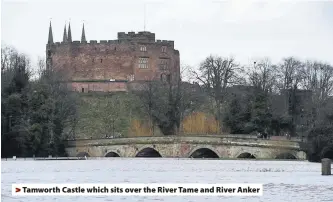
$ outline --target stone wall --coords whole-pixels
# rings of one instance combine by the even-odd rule
[[[134,157],[141,151],[146,148],[151,148],[157,151],[163,157],[177,157],[188,158],[192,154],[199,149],[206,148],[216,153],[221,158],[236,158],[245,153],[249,153],[259,159],[273,159],[282,154],[290,154],[299,159],[306,159],[305,148],[301,148],[301,146],[298,142],[290,141],[284,141],[264,140],[247,138],[229,137],[225,136],[207,137],[184,137],[176,136],[178,137],[164,137],[130,138],[83,140],[69,141],[68,146],[66,150],[70,156],[75,156],[81,153],[85,153],[89,156],[96,157],[101,157],[105,156],[110,152],[116,153],[121,157]]]
[[[70,86],[73,91],[84,92],[117,92],[121,91],[122,92],[127,91],[127,82],[110,82],[107,81],[103,82],[71,82],[69,86]]]

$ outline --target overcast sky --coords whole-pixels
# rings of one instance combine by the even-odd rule
[[[233,55],[241,64],[248,64],[258,57],[269,57],[274,63],[287,56],[295,56],[301,59],[316,59],[333,64],[333,1],[265,1],[251,2],[247,0],[242,1],[196,0],[121,0],[95,1],[79,0],[59,0],[55,1],[45,0],[2,0],[1,13],[1,39],[2,45],[10,45],[27,54],[37,61],[37,56],[44,56],[50,18],[52,18],[52,22],[54,41],[61,41],[65,22],[71,22],[73,40],[80,40],[83,20],[85,23],[85,27],[87,40],[109,40],[116,39],[117,32],[144,31],[144,4],[146,4],[146,31],[156,32],[156,39],[169,40],[175,40],[175,48],[180,51],[181,63],[193,66],[198,65],[207,55],[214,54],[228,57]]]

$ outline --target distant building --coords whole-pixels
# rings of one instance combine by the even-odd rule
[[[72,90],[82,92],[97,91],[104,92],[127,91],[128,83],[134,83],[146,80],[155,80],[160,79],[171,82],[179,80],[180,74],[180,64],[179,51],[174,48],[174,41],[160,40],[155,40],[155,34],[150,32],[118,32],[118,38],[115,40],[101,40],[98,42],[94,40],[87,41],[84,26],[82,28],[81,41],[72,41],[72,36],[70,24],[67,31],[65,26],[63,34],[63,42],[54,42],[51,23],[50,22],[48,41],[46,48],[46,57],[47,67],[64,72],[65,78]]]

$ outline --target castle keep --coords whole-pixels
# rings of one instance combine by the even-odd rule
[[[118,32],[118,36],[117,40],[101,40],[98,42],[94,40],[87,41],[84,26],[82,28],[81,41],[72,41],[72,36],[70,24],[67,31],[65,26],[63,34],[63,38],[62,42],[53,42],[53,36],[51,23],[50,22],[48,41],[46,48],[46,57],[47,67],[64,73],[65,78],[72,90],[81,92],[98,91],[104,92],[127,91],[129,85],[146,80],[154,80],[161,79],[168,82],[178,81],[180,74],[180,66],[179,51],[174,49],[174,41],[160,40],[155,40],[155,34],[150,32]]]

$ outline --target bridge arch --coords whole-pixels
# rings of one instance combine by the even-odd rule
[[[214,149],[210,147],[198,147],[194,149],[189,153],[188,157],[191,158],[220,158],[219,153]]]
[[[183,157],[187,158],[194,155],[193,154],[196,150],[204,148],[209,149],[216,153],[221,158],[245,158],[254,157],[258,159],[266,159],[270,158],[275,159],[279,154],[287,152],[293,155],[298,159],[306,159],[307,155],[307,147],[302,143],[295,141],[278,141],[273,139],[267,140],[262,140],[254,139],[250,137],[246,137],[234,135],[214,136],[201,136],[181,136],[159,137],[143,137],[131,138],[130,142],[126,139],[122,138],[106,139],[83,139],[69,140],[67,143],[66,151],[68,155],[73,157],[78,156],[96,157],[107,156],[108,152],[113,151],[123,157],[128,157],[143,156],[147,155],[153,157]],[[331,154],[330,150],[326,150],[319,154],[322,157],[329,157]],[[159,153],[159,155],[152,155],[152,153]],[[250,155],[246,155],[241,153],[250,153]]]
[[[297,156],[291,153],[287,152],[283,153],[281,153],[276,156],[275,159],[297,159]]]
[[[120,155],[116,152],[111,151],[107,153],[106,153],[105,157],[120,157]]]
[[[243,152],[239,153],[236,157],[236,158],[249,159],[256,159],[257,158],[256,155],[253,154],[248,152]]]
[[[89,153],[85,152],[80,152],[75,156],[78,157],[90,157]]]
[[[163,156],[155,149],[151,147],[146,147],[144,148],[143,148],[140,150],[139,151],[135,156],[136,157],[149,157],[158,158]]]

